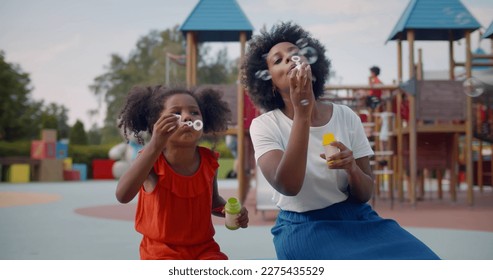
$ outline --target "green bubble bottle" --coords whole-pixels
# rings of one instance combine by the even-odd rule
[[[240,213],[241,209],[241,205],[238,200],[234,197],[230,197],[224,207],[225,211],[225,227],[231,230],[235,230],[239,228],[236,221]]]

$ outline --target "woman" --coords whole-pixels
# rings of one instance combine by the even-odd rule
[[[242,66],[243,74],[242,82],[248,89],[250,97],[256,106],[266,112],[252,121],[250,132],[255,150],[255,158],[264,176],[277,192],[275,199],[280,211],[275,225],[271,230],[278,259],[439,259],[436,255],[424,244],[402,228],[394,220],[382,219],[367,203],[372,195],[374,184],[369,158],[373,153],[366,137],[359,117],[347,106],[319,101],[330,66],[323,46],[298,25],[288,22],[274,26],[270,32],[264,31],[250,41],[249,48]],[[340,151],[326,159],[321,141],[325,133],[333,133],[338,141],[330,143]],[[303,53],[308,47],[317,58],[315,62],[309,60]],[[297,67],[298,60],[302,64]]]

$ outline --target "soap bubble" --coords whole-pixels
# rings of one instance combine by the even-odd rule
[[[313,64],[318,60],[318,56],[317,52],[314,48],[307,46],[299,51],[299,54],[305,57],[307,61],[308,64]]]
[[[272,78],[268,70],[260,70],[255,73],[255,77],[263,80],[266,81],[270,80]]]
[[[463,82],[464,92],[467,96],[473,97],[477,97],[484,93],[485,87],[483,82],[482,82],[478,79],[474,77],[472,77],[467,79]]]
[[[300,38],[300,39],[296,41],[295,45],[298,46],[299,49],[302,49],[308,46],[308,39],[306,38]]]

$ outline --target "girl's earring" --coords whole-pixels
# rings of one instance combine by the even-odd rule
[[[272,87],[272,95],[275,96],[276,96],[276,89],[273,85]]]

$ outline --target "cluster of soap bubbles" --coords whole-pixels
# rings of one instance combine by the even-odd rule
[[[304,56],[308,64],[314,64],[318,59],[318,54],[316,50],[308,44],[308,39],[304,38],[300,38],[295,44],[299,48],[299,52],[291,54],[295,57]],[[255,77],[262,80],[267,81],[271,79],[272,77],[269,72],[268,69],[263,69],[265,70],[260,70],[256,72]],[[267,54],[265,54],[261,57],[265,59],[267,56]],[[315,81],[315,77],[313,77],[312,81]]]
[[[468,96],[473,97],[477,97],[483,94],[485,89],[485,86],[483,82],[478,79],[474,77],[473,77],[466,79],[463,83],[464,93]]]

